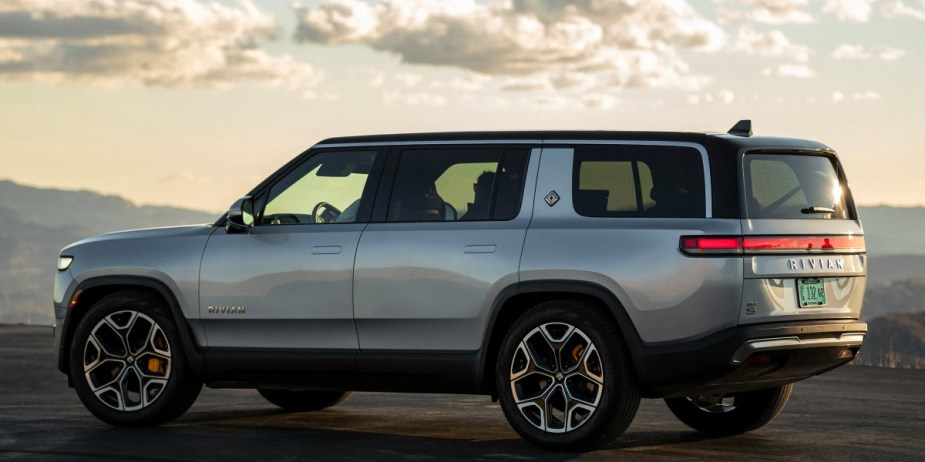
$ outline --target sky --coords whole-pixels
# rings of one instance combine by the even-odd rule
[[[122,196],[138,204],[173,205],[218,213],[290,159],[325,137],[379,133],[472,130],[543,129],[726,131],[739,119],[752,118],[755,133],[820,140],[838,151],[859,205],[925,206],[925,0],[497,0],[326,0],[310,1],[80,0],[0,0],[0,178],[40,187],[82,189]]]

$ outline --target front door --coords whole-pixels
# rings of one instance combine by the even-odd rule
[[[202,263],[200,293],[200,314],[209,348],[248,348],[357,350],[358,342],[353,317],[353,265],[358,243],[370,212],[375,180],[371,180],[379,153],[374,150],[316,152],[274,184],[257,195],[255,225],[246,232],[216,230],[207,244]]]

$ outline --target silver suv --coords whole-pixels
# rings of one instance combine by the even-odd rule
[[[414,134],[331,138],[313,146],[256,187],[213,225],[120,232],[83,240],[62,250],[55,283],[56,343],[59,367],[91,413],[107,423],[123,426],[157,425],[176,419],[191,406],[202,386],[255,388],[271,403],[293,411],[319,410],[339,403],[353,390],[490,394],[520,436],[548,450],[587,450],[608,444],[628,427],[642,398],[664,398],[671,411],[688,426],[710,434],[737,434],[764,426],[782,410],[796,382],[852,361],[868,328],[858,321],[866,279],[864,233],[836,153],[821,143],[794,139],[751,136],[750,122],[742,121],[728,133],[584,132],[498,132]]]

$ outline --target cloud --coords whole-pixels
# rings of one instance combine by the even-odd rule
[[[733,45],[733,50],[751,55],[766,57],[780,57],[792,59],[801,62],[807,62],[813,51],[807,46],[793,43],[779,30],[772,30],[766,33],[758,32],[746,26],[741,28]]]
[[[621,104],[623,102],[617,97],[610,94],[587,94],[581,98],[581,103],[585,108],[590,109],[609,110]]]
[[[605,2],[594,0],[581,0],[573,2],[553,2],[546,0],[495,0],[485,3],[472,0],[447,1],[433,0],[384,0],[376,4],[358,0],[327,0],[314,7],[295,6],[298,24],[295,36],[298,41],[325,44],[356,43],[396,55],[405,63],[456,67],[491,76],[540,76],[549,80],[556,76],[594,75],[601,85],[617,87],[664,87],[687,88],[701,84],[704,79],[693,75],[678,53],[679,49],[706,52],[719,51],[725,40],[725,34],[719,26],[704,18],[683,0],[652,0],[644,2]]]
[[[900,1],[896,1],[882,7],[882,12],[887,18],[902,17],[906,17],[915,19],[925,21],[925,1],[920,1],[921,9],[917,9],[906,5],[905,2]]]
[[[734,92],[727,90],[721,90],[715,93],[695,94],[688,95],[687,100],[688,104],[696,106],[703,104],[710,104],[717,103],[729,105],[735,102],[736,98]]]
[[[762,71],[762,75],[787,78],[802,78],[804,79],[813,77],[816,74],[806,64],[783,64],[772,68],[768,68]]]
[[[867,90],[867,91],[855,93],[849,95],[839,91],[833,92],[832,99],[832,103],[839,103],[848,99],[856,101],[867,102],[879,100],[881,96],[878,92],[871,90]]]
[[[902,58],[907,54],[906,50],[885,45],[881,45],[866,47],[862,45],[848,44],[841,44],[833,50],[830,56],[835,60],[868,60],[876,58],[885,61],[894,61]]]
[[[747,21],[759,23],[776,25],[783,24],[806,24],[815,22],[816,18],[807,11],[809,0],[747,0],[743,1],[713,0],[717,3],[724,5],[732,4],[736,8],[721,7],[717,9],[717,14],[724,23],[732,21],[743,22]]]
[[[438,107],[446,106],[447,98],[443,95],[427,92],[406,92],[399,90],[382,91],[383,103],[389,106],[402,106],[417,107],[421,106]]]
[[[870,17],[872,9],[872,4],[878,0],[827,0],[823,8],[824,12],[835,15],[840,20],[854,22],[867,22]]]
[[[296,61],[291,55],[271,55],[259,47],[261,42],[274,40],[278,34],[275,19],[246,0],[232,6],[188,0],[5,0],[0,6],[0,80],[70,81],[107,85],[141,84],[151,86],[174,87],[201,86],[222,87],[244,80],[291,87],[310,86],[321,80],[321,74],[308,65]]]

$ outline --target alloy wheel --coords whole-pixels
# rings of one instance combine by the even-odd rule
[[[588,421],[600,404],[604,386],[604,375],[603,364],[597,348],[587,335],[578,328],[564,322],[552,322],[538,326],[526,334],[517,347],[510,365],[510,385],[516,406],[525,419],[536,428],[549,433],[565,433],[576,429]]]
[[[136,411],[148,407],[160,397],[170,380],[172,365],[171,347],[163,329],[150,317],[137,311],[126,310],[113,313],[100,320],[91,331],[84,346],[83,361],[84,375],[92,393],[106,406],[119,411]]]

